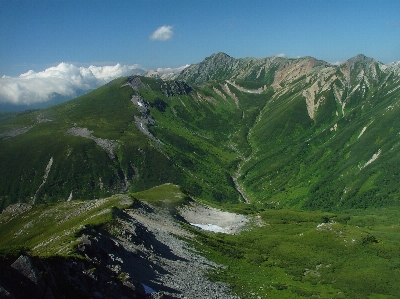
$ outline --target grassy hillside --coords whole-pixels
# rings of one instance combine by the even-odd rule
[[[262,210],[246,205],[247,216],[252,218],[252,225],[238,235],[216,234],[198,230],[185,224],[186,229],[193,235],[187,240],[202,254],[225,267],[216,267],[208,274],[210,279],[230,283],[233,292],[243,298],[308,298],[312,297],[325,298],[397,298],[400,294],[398,283],[400,276],[398,269],[400,258],[398,250],[399,238],[398,209],[392,208],[361,210],[349,210],[345,213],[332,213],[317,211],[302,211],[290,209],[272,209]],[[127,212],[143,209],[143,205],[137,200],[148,202],[155,207],[167,210],[169,215],[181,219],[178,208],[188,200],[177,185],[165,184],[150,189],[128,195],[119,195],[99,200],[89,201],[77,201],[37,205],[30,209],[22,205],[17,209],[9,210],[0,216],[0,258],[1,262],[20,252],[47,260],[51,257],[84,259],[77,250],[82,241],[79,237],[83,234],[98,232],[113,239],[113,234],[123,236],[125,231],[118,226]],[[144,240],[153,238],[148,231],[141,231],[137,238]],[[114,247],[113,259],[118,260],[117,251]],[[93,272],[99,265],[94,264],[89,270]],[[127,262],[126,253],[120,257]],[[133,227],[140,227],[139,223],[135,222]]]
[[[21,133],[9,138],[3,138],[0,142],[0,182],[0,205],[2,209],[12,202],[30,202],[41,203],[67,200],[70,196],[74,199],[92,199],[131,189],[145,189],[166,182],[179,180],[180,172],[167,157],[157,150],[147,136],[143,135],[134,123],[134,116],[140,114],[130,100],[134,91],[130,86],[120,87],[126,80],[122,79],[74,100],[45,110],[28,112],[10,119],[5,119],[2,123],[3,134]],[[85,128],[91,138],[68,134],[70,128]],[[101,142],[112,146],[112,152],[100,146]],[[20,130],[24,127],[26,132]]]
[[[232,285],[234,292],[242,298],[397,298],[400,294],[400,290],[397,282],[400,277],[398,268],[399,258],[397,247],[400,241],[398,237],[399,230],[398,219],[399,213],[397,209],[369,210],[371,211],[352,210],[347,214],[334,214],[315,211],[311,212],[282,209],[280,210],[268,210],[260,213],[259,221],[263,221],[261,225],[239,235],[228,235],[220,234],[210,235],[196,230],[197,236],[195,244],[209,258],[227,266],[225,269],[217,269],[209,275],[211,279],[227,282]]]
[[[177,81],[140,77],[120,78],[86,95],[48,109],[0,115],[0,258],[27,251],[35,257],[75,256],[78,235],[86,228],[102,229],[122,215],[125,208],[135,212],[133,203],[144,200],[151,203],[164,216],[182,220],[176,207],[194,199],[253,217],[253,226],[238,235],[210,234],[182,224],[193,236],[188,241],[210,259],[226,266],[210,273],[211,279],[230,283],[235,293],[244,298],[399,298],[399,226],[400,104],[400,71],[360,54],[337,67],[308,57],[297,59],[272,57],[264,59],[249,58],[238,60],[220,53],[184,70]]]
[[[313,82],[299,81],[276,93],[263,110],[261,116],[249,134],[249,140],[253,150],[250,158],[243,166],[241,180],[252,200],[256,202],[316,209],[333,210],[352,208],[378,207],[399,204],[397,187],[399,180],[397,166],[400,158],[396,149],[400,141],[398,133],[400,131],[398,98],[400,94],[398,88],[398,79],[393,81],[390,75],[385,75],[368,84],[358,82],[356,86],[348,85],[340,89],[341,97],[336,94],[340,84],[335,80],[326,90],[317,91],[313,103],[320,105],[315,109],[313,119],[305,102],[304,90],[311,89]],[[336,70],[336,77],[342,76],[341,70]]]
[[[292,59],[272,57],[264,59],[247,58],[238,60],[219,52],[186,69],[178,78],[186,81],[170,81],[141,77],[120,78],[88,94],[71,101],[48,109],[3,115],[0,120],[0,210],[14,202],[47,203],[72,199],[91,199],[128,191],[139,191],[164,183],[178,184],[191,196],[213,202],[221,203],[250,202],[262,207],[281,206],[311,209],[337,210],[398,205],[398,175],[397,166],[400,125],[398,120],[399,72],[372,59],[359,54],[337,67],[310,57]]]
[[[269,98],[268,94],[254,95],[235,90],[225,82],[216,82],[194,89],[176,81],[167,82],[142,77],[138,88],[127,85],[124,77],[79,98],[45,110],[27,112],[19,115],[2,118],[2,138],[0,142],[0,155],[5,158],[0,161],[0,204],[2,209],[13,202],[48,203],[73,199],[92,199],[106,196],[118,192],[143,190],[164,183],[180,184],[188,194],[211,201],[226,202],[237,202],[241,200],[232,179],[239,160],[251,151],[246,139],[249,130],[258,114]],[[141,104],[131,101],[132,97],[140,98]]]

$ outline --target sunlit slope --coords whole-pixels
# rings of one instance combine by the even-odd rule
[[[280,57],[235,59],[222,52],[206,58],[203,62],[189,66],[173,81],[135,76],[116,80],[86,95],[66,103],[44,110],[4,115],[0,119],[0,209],[14,202],[40,203],[76,199],[92,199],[120,192],[143,190],[164,183],[178,184],[190,196],[214,202],[247,202],[276,207],[282,205],[325,210],[398,204],[399,161],[398,152],[400,125],[399,118],[400,70],[397,64],[386,65],[360,54],[337,66],[309,57],[294,59]]]
[[[201,86],[191,87],[189,92],[172,92],[169,97],[163,96],[166,92],[158,91],[157,83],[163,90],[163,82],[159,80],[140,78],[144,84],[152,87],[139,89],[144,104],[149,107],[149,112],[157,124],[149,127],[150,132],[160,141],[159,150],[165,154],[181,171],[185,179],[181,182],[183,189],[193,196],[219,202],[236,202],[243,201],[235,186],[232,177],[236,171],[238,162],[251,153],[251,149],[247,142],[248,131],[252,127],[257,116],[271,96],[270,92],[266,91],[262,94],[251,94],[238,90],[224,81],[213,81]]]
[[[64,201],[68,199],[91,199],[130,189],[144,189],[165,182],[176,181],[180,170],[151,144],[148,137],[139,130],[134,122],[134,116],[140,114],[130,100],[134,90],[129,86],[120,87],[126,80],[124,79],[102,87],[82,97],[46,110],[28,112],[5,121],[2,126],[3,138],[0,142],[0,194],[1,198],[0,205],[4,207],[13,202],[21,202],[38,203],[50,201]]]
[[[259,120],[252,130],[249,139],[253,147],[251,158],[244,166],[241,178],[247,191],[254,201],[268,202],[273,205],[296,205],[300,207],[323,209],[378,206],[398,204],[399,192],[398,187],[400,158],[398,148],[400,143],[399,76],[395,71],[369,58],[360,55],[337,67],[330,67],[318,72],[311,72],[299,79],[278,89],[263,111]]]
[[[91,199],[105,196],[118,192],[142,190],[164,183],[177,183],[191,195],[209,200],[237,202],[243,200],[235,188],[232,177],[240,160],[251,152],[246,139],[249,130],[253,125],[255,119],[272,94],[266,90],[263,94],[250,94],[238,90],[224,81],[216,81],[201,87],[194,88],[180,81],[165,82],[161,80],[141,77],[132,77],[117,80],[75,100],[44,110],[27,112],[16,116],[3,118],[1,129],[0,153],[2,157],[0,171],[1,185],[0,192],[2,208],[14,202],[42,203],[75,199]]]

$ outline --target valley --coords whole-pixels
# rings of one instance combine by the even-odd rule
[[[19,255],[29,256],[34,264],[49,275],[40,284],[48,285],[56,299],[63,292],[52,271],[54,257],[60,258],[66,267],[81,267],[84,273],[88,299],[94,296],[89,281],[100,276],[120,287],[122,293],[128,286],[140,298],[210,298],[211,294],[218,298],[397,298],[400,293],[396,281],[399,277],[398,262],[399,199],[400,125],[400,69],[397,63],[386,65],[363,55],[355,56],[338,66],[310,57],[292,59],[281,57],[235,59],[224,53],[217,53],[164,79],[134,75],[117,79],[83,96],[49,108],[2,115],[0,119],[0,222],[2,263],[8,270]],[[70,278],[65,284],[75,290],[82,286]],[[0,285],[6,290],[13,287],[3,276]],[[145,294],[141,284],[154,290],[152,294]],[[102,289],[102,296],[109,296],[111,289]]]

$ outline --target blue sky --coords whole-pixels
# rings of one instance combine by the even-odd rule
[[[236,58],[249,57],[266,57],[284,53],[287,57],[310,56],[330,62],[344,61],[358,54],[364,54],[385,63],[400,60],[400,1],[342,0],[329,1],[319,0],[284,0],[280,1],[224,0],[138,0],[134,1],[82,0],[0,0],[0,76],[17,77],[30,70],[41,72],[62,62],[78,67],[124,65],[138,64],[145,69],[176,67],[199,62],[214,53],[222,51]],[[157,29],[164,26],[164,39],[151,38]],[[3,86],[4,92],[10,93],[10,79]]]
[[[187,0],[183,1],[161,0],[114,1],[92,0],[25,0],[0,0],[0,75],[16,76],[31,69],[39,71],[64,61],[76,65],[139,64],[148,69],[160,67],[175,67],[198,62],[215,52],[223,51],[236,58],[249,56],[265,57],[284,52],[288,57],[311,56],[328,61],[343,61],[357,54],[362,53],[385,63],[400,60],[400,1],[339,1],[306,0],[298,1],[245,1],[233,0],[229,1]],[[163,25],[172,26],[173,35],[171,39],[160,41],[149,38],[154,31]]]

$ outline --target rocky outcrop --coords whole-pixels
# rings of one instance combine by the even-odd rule
[[[217,76],[221,79],[229,79],[231,73],[239,64],[237,59],[233,58],[228,55],[224,53],[220,52],[221,53],[214,54],[206,58],[201,62],[197,64],[194,64],[183,70],[179,76],[178,75],[178,80],[182,80],[189,83],[196,83],[196,84],[208,81],[208,80],[213,79]]]
[[[39,271],[28,256],[22,255],[11,265],[11,276],[19,277],[20,286],[16,285],[19,291],[13,290],[16,298],[23,294],[17,294],[20,293],[25,293],[31,298],[42,298],[51,299],[55,297],[51,289],[46,284],[39,272]],[[13,286],[10,287],[13,289]]]
[[[107,152],[110,159],[114,159],[115,157],[115,152],[116,144],[114,141],[95,137],[91,134],[94,132],[87,129],[88,128],[83,128],[74,126],[68,130],[67,129],[67,134],[74,136],[78,136],[94,140],[96,144],[102,148]]]
[[[134,116],[134,121],[138,129],[144,134],[150,137],[150,138],[158,143],[162,142],[159,140],[149,131],[148,126],[152,126],[156,125],[156,123],[155,119],[151,116],[150,111],[151,103],[145,100],[142,96],[138,95],[133,95],[131,99],[131,101],[136,107],[141,114],[141,116]]]
[[[32,205],[25,203],[17,203],[9,206],[4,210],[2,211],[0,221],[0,225],[7,222],[7,221],[20,214],[31,209],[32,207]]]
[[[25,127],[15,128],[7,131],[0,134],[0,140],[2,139],[6,139],[14,137],[25,133],[30,130],[33,126],[27,126]]]
[[[254,81],[264,81],[269,85],[273,86],[275,89],[281,87],[281,83],[289,83],[297,79],[306,74],[315,68],[323,68],[331,66],[329,63],[309,57],[294,59],[290,59],[283,57],[251,58],[252,57],[237,59],[233,58],[224,53],[218,53],[206,58],[201,62],[197,64],[192,64],[181,72],[177,79],[182,80],[191,84],[200,84],[210,80],[234,80],[238,79]]]
[[[186,223],[192,221],[199,226],[203,223],[220,227],[226,233],[236,233],[250,221],[246,217],[195,204],[173,211],[137,201],[125,210],[113,209],[114,221],[101,227],[86,225],[76,235],[75,257],[55,257],[41,258],[24,254],[6,264],[0,273],[0,298],[22,299],[27,298],[42,298],[46,299],[61,298],[153,298],[238,299],[238,297],[230,294],[227,284],[210,281],[205,274],[210,270],[221,267],[198,254],[185,240],[194,236],[178,223],[176,219]]]
[[[87,259],[80,259],[56,257],[44,259],[22,255],[11,265],[4,267],[0,277],[0,298],[11,298],[20,299],[31,298],[33,299],[40,298],[48,299],[63,298],[130,298],[134,299],[146,298],[144,287],[139,283],[135,281],[127,275],[118,275],[109,268],[104,259],[107,255],[106,251],[100,247],[98,243],[93,243],[89,239],[85,239],[78,247],[85,252]]]
[[[39,191],[46,182],[52,165],[53,163],[53,157],[51,157],[45,169],[45,172],[43,176],[43,180],[41,184],[38,188],[32,200],[32,201],[34,205]]]
[[[182,81],[165,81],[162,85],[162,92],[168,97],[176,96],[185,95],[189,94],[192,90],[191,86],[186,83]]]
[[[145,86],[141,81],[139,76],[132,76],[127,79],[127,83],[122,86],[128,85],[132,87],[135,91],[139,91],[140,89],[145,88]]]

